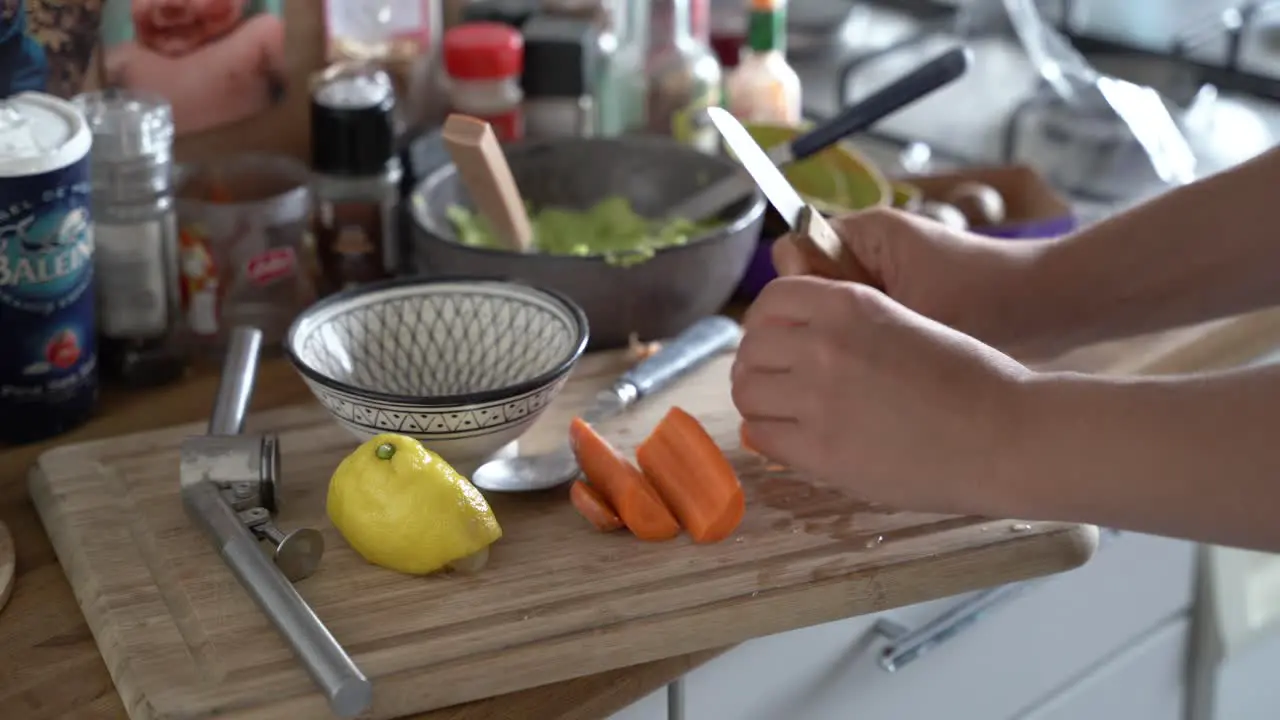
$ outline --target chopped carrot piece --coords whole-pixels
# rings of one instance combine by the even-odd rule
[[[570,489],[570,495],[571,501],[576,510],[598,530],[602,532],[611,532],[623,527],[623,523],[614,510],[598,492],[587,484],[579,480],[574,482]]]
[[[735,531],[745,515],[745,500],[741,483],[728,459],[699,422],[684,410],[673,407],[636,451],[637,459],[641,467],[667,505],[696,542],[707,543],[723,540]]]
[[[575,418],[570,427],[570,442],[579,465],[591,486],[598,491],[636,537],[645,540],[668,540],[679,534],[679,524],[642,472],[622,455],[587,423],[580,418]]]

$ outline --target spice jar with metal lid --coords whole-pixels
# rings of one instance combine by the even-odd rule
[[[402,169],[397,152],[394,128],[395,94],[388,74],[369,65],[352,64],[329,67],[312,85],[311,117],[315,243],[321,271],[323,292],[329,293],[398,274],[402,264],[399,239],[397,206]]]
[[[451,107],[456,112],[472,116],[488,122],[501,142],[510,142],[522,139],[524,135],[522,108],[523,95],[520,85],[524,62],[524,42],[520,31],[502,23],[485,22],[465,24],[451,29],[446,33],[443,44],[443,54]]]
[[[592,22],[575,18],[540,15],[532,18],[524,25],[525,62],[522,80],[526,134],[532,138],[569,137],[587,137],[594,134],[595,110],[591,91],[598,51],[595,26]]]
[[[182,334],[177,232],[172,154],[174,127],[171,105],[162,97],[139,92],[111,89],[78,95],[73,101],[84,114],[93,136],[90,164],[100,343],[100,354],[104,375],[137,386],[162,384],[180,378],[187,364],[187,350]]]

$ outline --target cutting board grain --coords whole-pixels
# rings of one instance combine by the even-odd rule
[[[356,442],[314,403],[251,417],[249,430],[278,432],[283,453],[282,527],[321,527],[330,546],[320,570],[297,587],[375,685],[373,718],[390,718],[736,642],[749,638],[1074,567],[1088,560],[1096,541],[1095,528],[1041,522],[1016,532],[1012,522],[903,513],[876,508],[787,472],[779,472],[738,448],[738,417],[729,399],[728,356],[716,359],[678,385],[600,428],[622,448],[633,448],[673,402],[698,416],[727,451],[747,488],[748,514],[738,534],[722,544],[697,547],[684,538],[665,543],[642,543],[623,533],[598,535],[570,508],[565,492],[491,498],[505,532],[484,572],[474,576],[407,577],[364,564],[327,523],[323,508],[327,479]],[[191,425],[55,449],[41,456],[30,477],[30,492],[126,707],[133,718],[320,718],[328,709],[292,656],[181,509],[176,476],[180,441],[203,427]],[[570,417],[624,368],[617,354],[585,358],[561,394],[522,442],[526,452],[560,442]]]
[[[0,611],[2,611],[7,603],[12,591],[16,575],[16,551],[11,533],[5,523],[0,522]]]

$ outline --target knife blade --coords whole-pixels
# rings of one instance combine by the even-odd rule
[[[849,256],[835,232],[816,209],[806,203],[786,178],[735,117],[721,107],[709,107],[703,111],[729,147],[769,201],[793,230],[798,239],[810,246],[815,273],[834,278],[858,277],[865,275]]]

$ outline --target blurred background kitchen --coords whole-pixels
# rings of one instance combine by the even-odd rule
[[[29,113],[30,90],[70,100],[95,135],[87,180],[96,235],[97,309],[47,347],[48,361],[58,370],[78,369],[74,388],[36,423],[5,420],[0,444],[53,437],[95,414],[99,383],[117,392],[180,381],[191,367],[217,357],[233,324],[257,324],[276,348],[297,311],[329,293],[399,274],[498,272],[559,287],[589,310],[594,348],[668,336],[728,302],[744,303],[772,277],[766,254],[779,218],[741,224],[754,233],[733,250],[703,250],[594,283],[558,264],[467,251],[453,206],[468,206],[438,129],[450,111],[487,120],[507,149],[522,193],[590,202],[591,177],[632,185],[626,195],[643,215],[646,179],[624,163],[664,163],[662,153],[601,155],[549,162],[517,147],[662,134],[707,155],[721,150],[696,117],[701,106],[726,106],[765,147],[779,147],[950,48],[968,47],[972,59],[964,75],[840,143],[785,168],[801,192],[829,213],[892,205],[1009,240],[1059,235],[1189,179],[1232,166],[1271,147],[1280,133],[1280,3],[1201,0],[341,0],[10,0],[0,4],[0,87],[9,113]],[[850,650],[828,630],[754,641],[754,649],[696,671],[686,701],[690,718],[761,717],[759,707],[777,707],[790,718],[1085,718],[1244,720],[1280,715],[1279,561],[1269,556],[1144,537],[1117,538],[1061,592],[1010,598],[980,616],[988,635],[939,636],[957,647],[882,676],[879,684],[841,680],[838,674],[882,672],[838,660]],[[1133,82],[1160,110],[1132,116],[1083,91],[1095,72]],[[977,687],[976,669],[1013,662],[1031,675]],[[894,623],[942,617],[957,599],[905,610]],[[654,696],[619,717],[666,718],[666,699]],[[2,308],[5,336],[49,331]],[[1052,644],[1022,644],[1033,626],[1057,626]],[[600,315],[629,296],[639,308]]]

